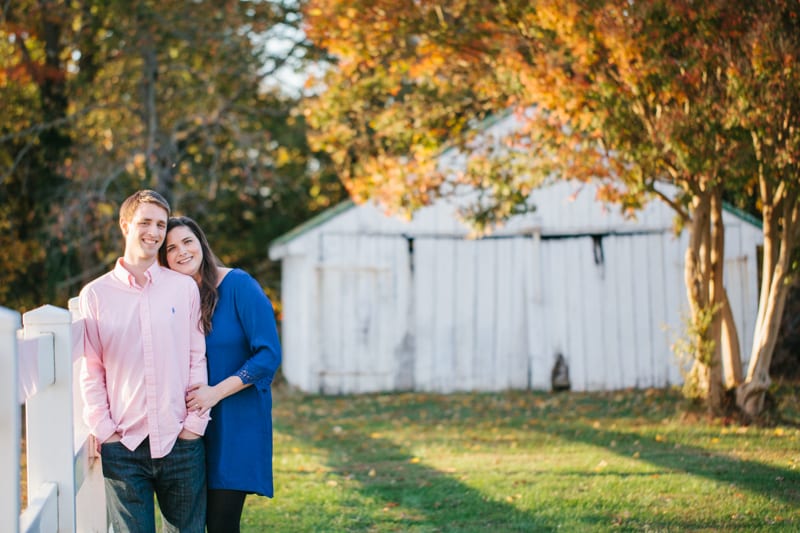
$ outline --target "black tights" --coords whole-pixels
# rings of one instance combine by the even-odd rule
[[[238,533],[240,530],[240,521],[246,494],[246,492],[231,490],[209,489],[207,496],[207,533]]]

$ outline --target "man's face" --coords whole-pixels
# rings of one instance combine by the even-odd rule
[[[167,211],[155,204],[145,203],[138,206],[130,221],[121,223],[121,228],[125,239],[126,251],[125,255],[144,260],[149,260],[157,258],[158,250],[165,237],[167,221]]]

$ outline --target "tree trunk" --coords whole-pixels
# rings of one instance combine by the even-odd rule
[[[712,314],[709,332],[709,337],[714,343],[709,364],[709,378],[707,404],[711,412],[717,415],[722,414],[725,391],[723,380],[723,344],[730,345],[731,339],[722,340],[723,330],[728,330],[728,325],[724,325],[722,309],[727,303],[727,298],[724,286],[724,227],[722,219],[722,193],[721,188],[715,186],[710,194],[709,245],[708,300]]]
[[[32,76],[38,85],[41,109],[41,121],[44,126],[31,153],[27,158],[31,165],[28,170],[22,196],[15,199],[16,206],[25,215],[19,218],[19,235],[24,239],[31,239],[42,242],[44,252],[40,258],[30,257],[26,269],[31,279],[37,280],[34,284],[38,300],[49,301],[55,300],[57,277],[47,274],[57,269],[62,258],[47,251],[52,244],[48,226],[58,225],[58,221],[54,219],[52,205],[60,205],[67,181],[62,172],[61,167],[72,146],[72,140],[65,126],[69,112],[69,103],[63,38],[66,22],[63,14],[64,6],[57,2],[44,1],[39,4],[41,19],[39,38],[44,41],[44,67]]]
[[[736,395],[737,406],[749,417],[756,418],[763,413],[765,396],[770,384],[769,370],[778,336],[780,324],[789,288],[788,275],[790,270],[791,252],[796,240],[800,215],[797,192],[793,191],[762,209],[764,242],[761,295],[748,373],[744,382],[737,388]],[[775,204],[784,208],[780,210],[775,208]]]
[[[708,294],[710,257],[708,253],[709,248],[710,198],[708,194],[695,194],[691,214],[689,241],[685,255],[684,275],[690,311],[690,329],[688,333],[693,360],[691,369],[685,379],[684,394],[694,398],[707,398],[709,390],[710,368],[711,358],[707,349],[708,328],[705,318],[709,309]]]
[[[719,311],[722,322],[722,328],[720,340],[723,371],[723,381],[725,389],[731,389],[741,384],[743,378],[741,354],[741,348],[737,329],[726,290],[725,290]]]
[[[144,149],[150,181],[150,187],[163,195],[173,208],[175,207],[173,194],[174,186],[175,167],[177,160],[177,150],[171,137],[168,132],[163,131],[158,109],[157,98],[158,71],[159,67],[155,38],[145,18],[139,37],[141,43],[142,67],[142,111],[146,134]]]
[[[738,335],[724,284],[724,231],[721,187],[708,181],[702,182],[699,191],[695,191],[690,228],[689,244],[687,248],[684,274],[691,314],[689,335],[693,359],[692,366],[684,385],[684,392],[687,396],[705,400],[710,411],[715,414],[723,413],[726,389],[741,382],[741,367]]]

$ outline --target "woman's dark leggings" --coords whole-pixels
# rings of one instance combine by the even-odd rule
[[[207,533],[238,533],[240,530],[240,521],[244,503],[247,492],[230,490],[209,489],[207,495]]]

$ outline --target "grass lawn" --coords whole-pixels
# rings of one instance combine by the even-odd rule
[[[491,394],[392,394],[334,397],[307,396],[281,388],[275,391],[275,499],[248,496],[242,527],[245,532],[411,532],[616,531],[800,531],[800,386],[782,386],[774,394],[786,422],[770,427],[743,426],[693,415],[676,391],[654,390],[583,394],[574,393],[514,392]]]

